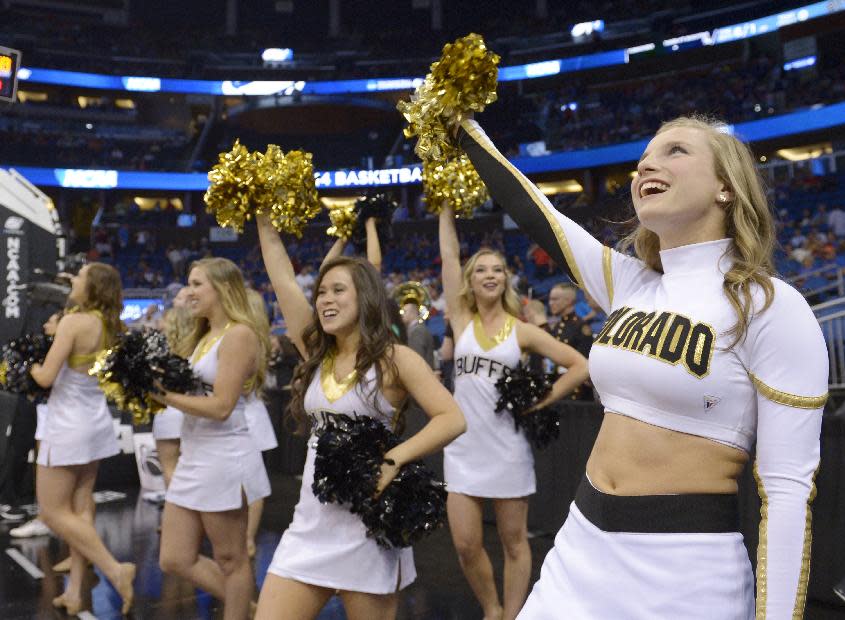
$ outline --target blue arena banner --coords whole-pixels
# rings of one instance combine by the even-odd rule
[[[168,190],[173,191],[205,191],[208,186],[206,173],[192,173],[140,172],[90,169],[63,169],[24,167],[16,167],[17,171],[36,186],[76,188]],[[645,139],[583,150],[558,152],[536,157],[521,156],[510,159],[524,174],[546,173],[570,170],[577,170],[638,161],[649,140]],[[756,142],[845,125],[845,102],[803,110],[789,114],[731,125],[727,129],[745,142]],[[365,188],[421,184],[421,167],[417,165],[392,169],[319,171],[315,173],[317,189]]]

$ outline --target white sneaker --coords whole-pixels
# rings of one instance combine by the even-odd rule
[[[10,529],[9,535],[15,538],[23,538],[48,535],[52,534],[52,532],[43,522],[36,518],[16,528]]]

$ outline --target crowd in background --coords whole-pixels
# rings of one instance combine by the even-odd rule
[[[818,176],[808,174],[770,188],[770,198],[777,212],[778,247],[775,253],[776,271],[805,293],[811,303],[817,303],[838,294],[836,287],[840,270],[845,268],[845,178],[836,175]],[[277,330],[283,330],[284,326],[257,248],[239,244],[212,244],[204,235],[181,244],[160,242],[157,233],[159,227],[175,220],[177,212],[172,209],[141,211],[134,207],[124,212],[123,221],[115,228],[95,228],[89,258],[113,262],[120,268],[125,288],[178,288],[191,261],[213,255],[224,255],[238,263],[247,281],[263,295]],[[524,299],[546,299],[552,286],[564,280],[561,270],[546,252],[519,230],[503,230],[498,215],[482,214],[475,229],[461,233],[461,254],[467,257],[481,247],[490,247],[500,251],[507,257],[514,287]],[[413,230],[386,236],[381,240],[384,278],[388,292],[405,281],[419,281],[429,290],[433,306],[432,331],[440,339],[445,331],[439,249],[436,234]],[[288,245],[300,285],[309,297],[321,261],[336,239],[325,235],[324,223],[309,228],[302,239],[290,239]],[[624,222],[592,215],[589,206],[583,206],[583,196],[560,195],[553,198],[562,212],[569,213],[605,244],[614,246],[629,230]],[[578,314],[586,317],[595,310],[579,292]],[[602,200],[623,203],[624,187],[617,196],[604,196]],[[398,213],[397,221],[405,221],[417,214]],[[346,253],[354,253],[354,248],[349,246]]]

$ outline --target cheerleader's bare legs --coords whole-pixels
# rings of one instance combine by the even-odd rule
[[[248,557],[251,558],[255,556],[256,552],[256,538],[264,508],[264,499],[262,498],[251,503],[248,508],[247,529],[247,541],[246,541]]]
[[[260,594],[256,620],[314,620],[335,592],[333,589],[304,583],[268,573]],[[396,616],[399,598],[398,593],[389,595],[344,591],[339,591],[339,596],[343,604],[346,616],[350,620],[393,620]]]
[[[495,584],[492,565],[483,543],[483,524],[482,520],[483,506],[483,499],[456,493],[449,493],[447,501],[448,520],[451,534],[461,567],[474,594],[482,607],[485,620],[502,620],[503,610]]]
[[[156,439],[156,446],[164,480],[165,488],[169,487],[171,479],[175,470],[178,460],[180,448],[180,439]]]
[[[504,554],[503,591],[503,602],[500,604],[489,556],[483,546],[482,533],[482,518],[483,500],[458,494],[450,494],[448,503],[450,527],[462,568],[484,611],[484,617],[488,620],[513,620],[519,613],[527,597],[531,573],[531,551],[527,536],[527,521],[528,501],[524,498],[492,500],[495,513],[498,533]]]
[[[246,549],[246,532],[247,516],[246,501],[240,509],[218,512],[197,512],[166,501],[162,523],[160,566],[164,572],[180,576],[224,603],[224,620],[242,620],[248,617],[250,603],[254,589],[253,577]],[[204,532],[211,542],[214,555],[213,559],[199,553]]]
[[[508,620],[515,619],[527,598],[531,574],[531,551],[527,535],[528,498],[513,498],[511,499],[494,499],[493,503],[499,536],[504,552],[504,575],[503,592],[504,610],[503,619]]]
[[[132,606],[134,596],[133,583],[136,569],[134,563],[120,563],[109,552],[97,533],[90,515],[90,499],[96,477],[99,461],[82,465],[60,466],[38,466],[36,487],[38,499],[44,521],[58,536],[67,542],[71,549],[72,559],[72,573],[64,605],[70,610],[81,601],[81,577],[86,568],[85,559],[90,560],[109,580],[123,599],[122,613],[126,614]]]

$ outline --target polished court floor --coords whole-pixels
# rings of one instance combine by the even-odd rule
[[[98,507],[97,527],[106,544],[119,560],[134,560],[139,565],[136,586],[136,602],[131,618],[154,620],[187,620],[220,618],[220,608],[208,595],[198,592],[178,579],[162,575],[158,567],[159,537],[157,531],[161,512],[156,506],[139,498],[136,492],[127,489],[126,494],[104,495]],[[0,561],[0,620],[67,618],[65,614],[51,608],[51,599],[62,591],[63,577],[52,572],[52,565],[66,555],[66,548],[53,537],[40,537],[20,540],[10,539],[8,532],[12,525],[0,522],[0,541],[3,551]],[[398,617],[403,620],[475,620],[481,618],[481,612],[462,576],[447,531],[442,529],[416,548],[417,581],[404,591]],[[260,587],[281,533],[288,524],[299,492],[299,482],[295,477],[279,474],[273,478],[274,494],[267,502],[255,560],[256,581]],[[79,615],[83,620],[119,618],[120,600],[112,588],[92,570],[88,576],[91,610]],[[845,620],[845,606],[811,604],[805,617],[809,620]],[[537,536],[532,539],[534,581],[538,576],[542,560],[552,543],[552,536]],[[493,523],[485,526],[485,541],[497,572],[501,576],[502,559]],[[333,600],[320,616],[320,620],[339,620],[345,618],[340,602]]]

